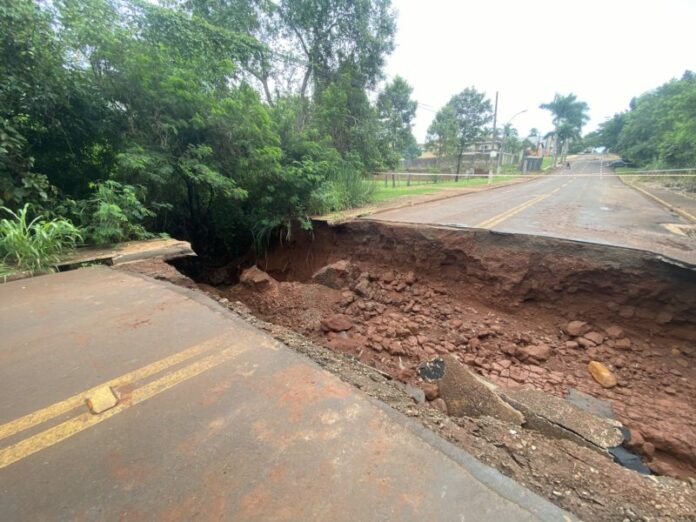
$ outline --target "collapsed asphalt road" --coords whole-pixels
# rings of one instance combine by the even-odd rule
[[[201,294],[152,279],[98,267],[0,284],[0,362],[0,518],[4,521],[43,520],[447,520],[571,520],[566,513],[439,438],[416,427],[403,416],[375,402]]]
[[[669,211],[624,183],[600,160],[571,162],[571,168],[524,183],[370,215],[371,220],[444,225],[490,229],[496,231],[547,236],[634,248],[658,253],[696,265],[696,240],[672,231],[664,225],[688,223],[682,217]]]
[[[693,266],[684,266],[643,251],[519,234],[492,233],[486,230],[384,223],[379,221],[358,220],[333,226],[318,224],[311,234],[294,234],[292,240],[274,248],[249,271],[235,264],[207,270],[179,265],[197,278],[201,289],[244,314],[244,302],[265,327],[284,339],[294,339],[281,331],[288,328],[305,339],[298,347],[313,343],[377,369],[403,385],[431,411],[447,413],[465,432],[444,428],[444,435],[486,462],[587,520],[679,520],[696,512],[696,506],[680,499],[693,494],[689,486],[696,476],[696,442],[694,366],[696,331],[696,273]],[[529,420],[521,431],[515,421],[494,427],[481,418],[464,414],[439,385],[423,381],[417,370],[423,362],[448,355],[504,389],[530,389],[556,397],[572,397],[577,391],[608,405],[614,417],[631,430],[631,439],[626,443],[660,479],[644,476],[616,465],[610,455],[587,454],[576,444],[537,438]],[[332,358],[325,351],[309,350],[321,364]],[[670,503],[663,500],[682,487]],[[363,380],[355,382],[362,389],[368,389]]]

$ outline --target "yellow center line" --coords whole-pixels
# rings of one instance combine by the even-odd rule
[[[225,342],[229,340],[229,334],[224,333],[194,346],[101,384],[37,411],[31,413],[0,426],[0,440],[52,419],[84,404],[87,398],[94,394],[97,390],[103,387],[116,387],[141,380],[217,347],[223,346]]]
[[[521,204],[484,221],[474,226],[477,228],[492,228],[513,216],[523,211],[551,195],[552,194],[543,194],[535,197]]]
[[[248,350],[248,343],[239,343],[239,345],[227,348],[215,354],[206,357],[177,370],[167,374],[154,381],[133,390],[130,395],[114,407],[98,415],[85,412],[75,417],[0,450],[0,469],[10,465],[22,459],[58,443],[88,428],[104,421],[125,410],[157,395],[179,384],[219,365],[243,353]]]

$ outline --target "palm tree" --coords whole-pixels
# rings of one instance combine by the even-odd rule
[[[550,111],[553,115],[554,133],[556,140],[556,146],[554,152],[554,166],[557,165],[559,147],[564,157],[567,149],[567,144],[574,139],[577,139],[580,135],[582,127],[589,119],[588,113],[589,107],[585,102],[577,100],[577,96],[572,93],[565,96],[556,93],[552,102],[541,104],[540,108]]]

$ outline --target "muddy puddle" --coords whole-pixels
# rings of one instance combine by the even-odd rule
[[[228,303],[242,302],[259,319],[300,334],[305,339],[374,368],[406,388],[417,404],[452,418],[453,403],[438,380],[422,372],[423,365],[444,359],[461,365],[511,397],[534,390],[550,397],[592,404],[598,417],[609,418],[632,434],[623,444],[634,464],[655,476],[674,477],[693,487],[696,470],[696,372],[696,272],[691,268],[647,253],[560,240],[435,227],[424,227],[356,221],[336,226],[317,225],[311,235],[296,234],[291,242],[276,246],[253,267],[249,262],[210,269],[179,262],[178,269],[194,278],[201,289]],[[599,457],[608,461],[618,450]]]

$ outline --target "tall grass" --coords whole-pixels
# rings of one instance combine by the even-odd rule
[[[29,204],[16,212],[4,207],[0,207],[1,211],[8,213],[11,217],[0,220],[0,264],[5,265],[3,271],[20,270],[34,273],[49,271],[54,264],[59,260],[61,255],[73,249],[78,241],[82,241],[82,236],[78,228],[69,221],[64,219],[45,220],[40,214],[29,221]]]
[[[360,206],[370,202],[374,197],[376,187],[374,183],[365,177],[361,169],[351,162],[345,160],[328,173],[326,179],[319,189],[314,193],[310,202],[310,213],[321,213],[344,210]]]

